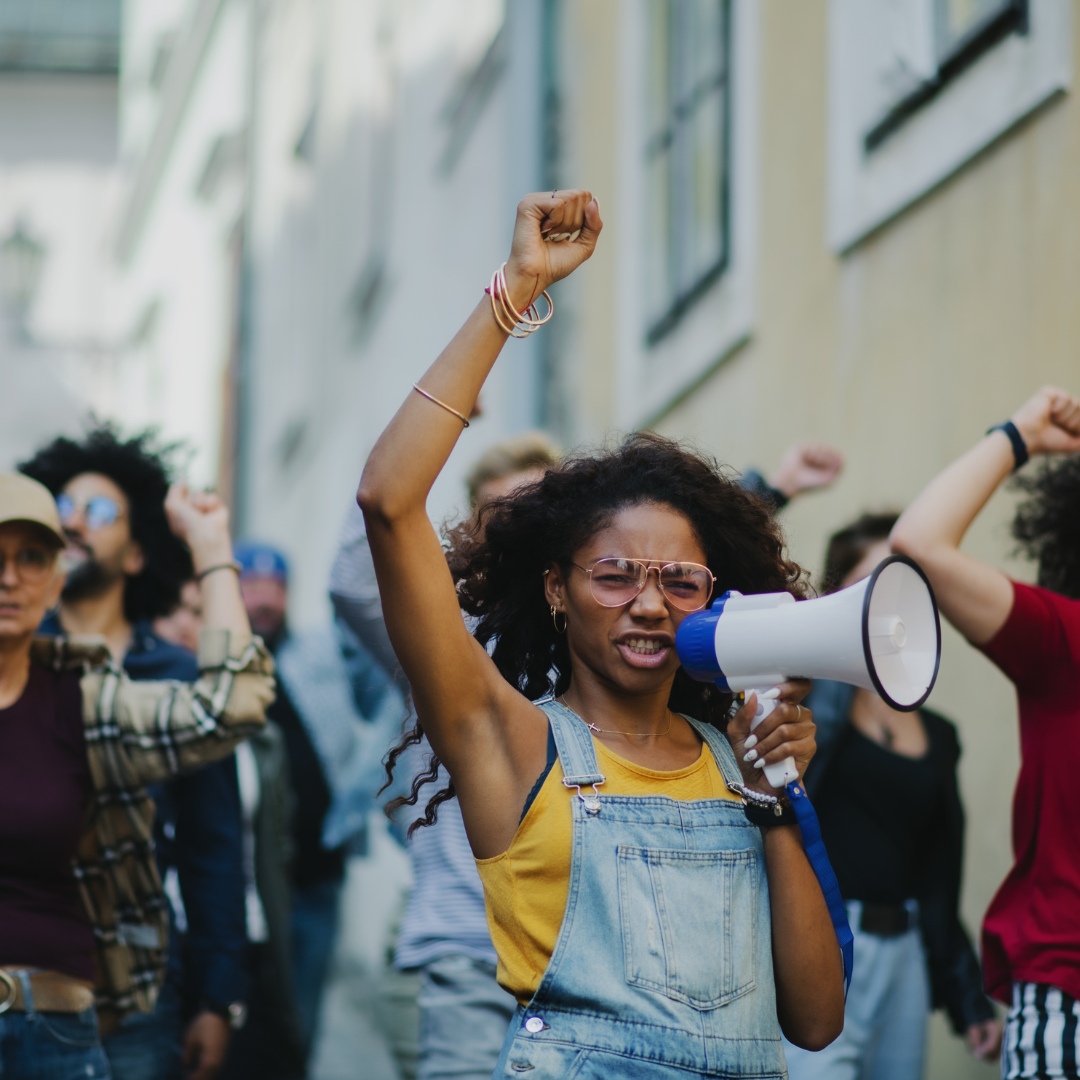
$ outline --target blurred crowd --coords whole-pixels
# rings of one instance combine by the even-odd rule
[[[299,634],[288,625],[290,554],[252,537],[230,544],[225,507],[176,483],[171,460],[148,433],[129,439],[102,425],[76,439],[57,437],[0,480],[0,760],[9,776],[0,796],[0,975],[5,1024],[19,1016],[24,1068],[9,1075],[111,1076],[119,1080],[305,1077],[310,1066],[339,929],[347,861],[365,851],[372,810],[391,803],[394,836],[409,849],[414,883],[397,927],[393,961],[420,1013],[417,1027],[386,1031],[402,1080],[491,1076],[517,1003],[502,985],[479,875],[456,800],[443,801],[420,828],[408,828],[420,781],[441,778],[422,735],[403,739],[409,690],[389,639],[363,515],[350,505],[328,587],[334,621]],[[965,818],[956,775],[961,749],[954,723],[930,709],[898,713],[874,693],[837,683],[818,683],[806,703],[816,719],[818,752],[806,778],[855,934],[856,963],[841,1037],[820,1053],[786,1046],[791,1077],[918,1078],[923,1071],[928,1013],[940,1007],[979,1059],[997,1059],[1004,1029],[984,985],[1001,995],[1018,948],[1010,905],[1022,904],[1046,868],[1018,865],[987,919],[982,965],[959,916]],[[911,551],[927,567],[945,613],[1028,693],[1035,641],[1024,641],[997,573],[958,554],[959,539],[997,481],[963,459],[908,511],[873,509],[839,528],[828,542],[820,591],[843,589],[865,578],[892,549]],[[560,450],[541,433],[528,433],[485,452],[468,476],[469,530],[483,530],[483,508],[532,484],[560,462]],[[827,444],[792,445],[774,474],[743,473],[742,486],[777,515],[793,499],[838,481],[844,458]],[[1028,483],[1031,499],[1018,518],[1018,535],[1042,556],[1053,587],[1075,596],[1049,509],[1067,488],[1075,510],[1076,458]],[[1026,1015],[1065,1015],[1066,982],[1029,991],[1014,978],[1009,1053],[1023,1076]],[[1077,443],[1076,403],[1046,391],[1028,411],[1041,409],[1065,450]],[[1065,1076],[1075,1075],[1076,1008],[1064,1019]],[[1046,606],[1044,591],[1016,585],[1017,605]],[[38,1017],[56,1037],[47,1047],[33,1040]],[[32,643],[34,663],[20,668],[15,646]]]

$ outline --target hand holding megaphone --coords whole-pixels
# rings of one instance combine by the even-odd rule
[[[794,778],[798,777],[812,758],[815,748],[813,718],[811,712],[800,704],[812,687],[811,681],[794,679],[762,692],[758,697],[751,691],[746,693],[746,701],[728,723],[727,734],[744,775],[747,786],[763,787],[766,780],[774,787],[782,786],[768,776],[770,772],[776,777],[777,766]],[[777,762],[759,764],[778,752],[790,755]]]
[[[677,630],[676,645],[682,665],[695,680],[715,682],[725,692],[756,691],[759,709],[751,725],[752,731],[775,709],[775,697],[765,693],[787,678],[796,676],[837,680],[875,691],[894,709],[913,712],[925,702],[936,680],[940,658],[940,627],[937,608],[928,580],[914,560],[895,554],[882,561],[868,578],[840,591],[798,604],[789,592],[745,595],[732,591],[716,600],[710,609],[688,615]],[[779,789],[798,778],[794,760],[790,759],[763,767],[770,784]]]

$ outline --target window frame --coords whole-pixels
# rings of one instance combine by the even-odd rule
[[[697,386],[742,349],[752,336],[756,312],[760,185],[761,10],[758,0],[729,0],[728,231],[726,263],[663,336],[650,345],[646,335],[656,321],[642,304],[647,262],[656,252],[645,229],[620,230],[615,281],[616,293],[612,425],[625,429],[648,427],[658,422]],[[637,221],[650,199],[644,148],[650,133],[642,96],[646,91],[642,75],[649,51],[647,0],[625,0],[625,15],[619,19],[619,103],[617,141],[618,219]]]
[[[828,100],[827,105],[827,239],[830,250],[843,255],[930,193],[1038,110],[1048,106],[1071,88],[1073,63],[1073,0],[1029,0],[1027,34],[1009,33],[976,56],[969,53],[967,66],[961,69],[871,153],[865,152],[864,137],[874,121],[864,106],[882,72],[866,35],[879,33],[880,20],[887,18],[885,0],[829,0]]]
[[[719,255],[712,264],[698,274],[693,283],[674,294],[665,311],[648,325],[645,332],[645,341],[648,346],[655,346],[676,327],[686,313],[713,285],[727,269],[730,259],[731,236],[730,201],[731,178],[732,68],[732,0],[715,0],[722,6],[721,27],[723,51],[718,89],[722,96],[720,150],[723,166],[718,193],[721,242]],[[649,144],[665,137],[670,145],[675,145],[674,131],[678,122],[679,103],[673,100],[663,127],[647,134],[642,160],[647,168],[651,160]],[[671,243],[675,230],[669,226],[667,250],[658,254],[667,259],[671,258]],[[673,175],[677,163],[669,156],[668,175]]]
[[[871,154],[900,129],[909,119],[932,101],[952,82],[984,55],[1011,34],[1027,35],[1029,25],[1029,0],[1004,0],[1003,5],[962,36],[944,55],[937,57],[937,69],[934,75],[920,84],[894,104],[879,121],[872,126],[863,137],[864,153]],[[932,16],[936,14],[936,4],[941,0],[929,0]]]

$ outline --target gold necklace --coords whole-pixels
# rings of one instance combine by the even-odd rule
[[[663,731],[657,732],[630,732],[611,729],[601,729],[594,724],[581,718],[588,728],[595,733],[605,733],[618,734],[626,736],[651,737],[659,737],[669,733],[671,726],[671,714],[669,710],[667,727]],[[569,710],[573,712],[569,705],[563,699],[557,698],[555,700]]]

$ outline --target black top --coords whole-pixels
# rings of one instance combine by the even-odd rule
[[[95,980],[94,935],[82,905],[72,866],[93,792],[84,736],[79,672],[56,672],[32,663],[28,683],[16,703],[0,711],[0,963],[56,970],[89,981]]]
[[[817,809],[823,838],[844,899],[896,905],[919,895],[944,811],[945,788],[942,779],[951,766],[938,724],[923,716],[929,745],[926,755],[916,760],[890,751],[849,725],[836,750],[832,765],[838,782],[826,786],[819,797]]]
[[[267,711],[267,717],[279,725],[284,737],[291,781],[295,796],[293,881],[297,888],[304,889],[323,882],[343,880],[345,867],[345,847],[329,850],[323,848],[322,839],[324,821],[331,804],[331,794],[325,779],[320,762],[299,715],[280,678],[276,688],[276,699]]]
[[[927,956],[933,1008],[945,1007],[956,1033],[994,1016],[994,1008],[983,991],[978,959],[958,915],[963,857],[964,817],[956,776],[960,747],[956,729],[947,719],[925,708],[919,711],[930,744],[926,757],[916,761],[898,756],[858,734],[849,722],[854,687],[821,679],[803,704],[812,709],[817,727],[818,750],[804,777],[807,791],[821,817],[824,839],[844,897],[880,903],[913,897],[919,903],[919,928]],[[886,886],[870,892],[870,873],[883,875]],[[887,845],[897,864],[889,869],[877,844]],[[925,810],[915,805],[920,792],[929,799]],[[849,830],[864,837],[856,843],[844,834]],[[829,806],[835,799],[847,804],[847,814],[840,805]]]

